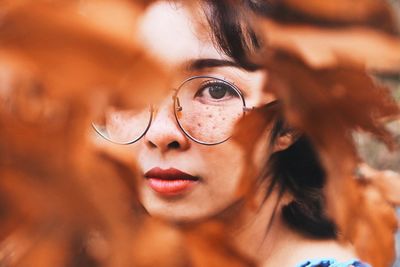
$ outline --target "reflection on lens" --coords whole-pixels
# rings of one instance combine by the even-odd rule
[[[232,85],[223,80],[209,77],[196,77],[186,81],[180,88],[176,96],[175,107],[176,116],[179,124],[186,134],[194,140],[200,143],[207,144],[216,144],[226,141],[232,134],[235,124],[243,115],[244,100],[239,91]]]
[[[122,144],[129,144],[134,142],[141,138],[146,132],[150,124],[151,120],[151,108],[147,108],[143,110],[124,110],[118,109],[114,107],[109,107],[93,124],[94,129],[104,138],[115,143]]]

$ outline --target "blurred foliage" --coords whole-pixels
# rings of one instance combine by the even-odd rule
[[[0,48],[0,98],[3,103],[0,110],[0,266],[119,266],[202,266],[207,267],[240,266],[256,266],[254,260],[248,258],[235,248],[228,233],[231,220],[213,218],[184,229],[149,216],[138,202],[136,185],[138,174],[133,160],[114,147],[98,147],[92,140],[90,123],[100,109],[109,103],[123,107],[137,107],[165,96],[165,91],[153,88],[167,88],[174,73],[152,58],[138,40],[132,40],[130,32],[135,32],[139,16],[152,1],[44,1],[1,1]],[[367,179],[354,179],[354,171],[360,163],[349,131],[363,130],[389,146],[395,147],[395,139],[384,127],[385,119],[399,119],[399,106],[394,102],[385,86],[375,83],[366,70],[392,75],[400,70],[400,44],[390,7],[385,2],[371,0],[309,1],[270,1],[270,13],[263,17],[252,15],[267,43],[266,53],[259,61],[269,71],[270,81],[264,86],[279,97],[284,105],[273,114],[283,114],[289,123],[311,138],[317,149],[328,174],[326,193],[328,212],[338,225],[341,240],[352,242],[361,258],[378,267],[389,266],[394,257],[394,231],[398,227],[393,206],[397,204],[393,198],[396,181],[390,180],[382,173],[378,172]],[[252,142],[274,119],[261,107],[239,123],[234,139],[249,155],[257,148]],[[240,187],[251,201],[257,175],[252,167],[251,157],[246,157],[249,161]],[[385,168],[388,160],[369,145],[364,147],[366,155]],[[147,93],[138,95],[138,87]],[[399,98],[400,87],[394,95]]]

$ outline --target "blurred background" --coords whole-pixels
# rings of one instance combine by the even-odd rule
[[[363,159],[372,166],[378,169],[389,169],[400,173],[400,151],[394,151],[390,152],[383,144],[367,136],[364,136],[359,138],[359,152]],[[396,100],[400,103],[400,73],[391,77],[381,78],[384,82],[390,86],[394,96]],[[393,132],[396,137],[397,143],[400,143],[400,120],[388,123],[388,128]],[[396,243],[397,259],[393,266],[394,267],[400,267],[400,231],[398,231],[396,237]],[[397,17],[400,25],[400,1],[396,0],[389,0],[397,13]],[[398,217],[400,221],[400,209],[398,209]]]
[[[90,124],[95,113],[110,100],[122,107],[147,105],[149,99],[156,99],[165,93],[153,90],[168,80],[168,72],[144,53],[144,49],[132,39],[131,32],[135,25],[136,19],[152,1],[43,1],[52,5],[39,7],[35,1],[11,1],[0,1],[0,99],[3,103],[0,114],[0,267],[11,266],[31,267],[80,266],[132,266],[132,261],[139,266],[161,266],[172,267],[185,266],[216,267],[229,266],[255,266],[235,252],[221,236],[220,228],[212,224],[194,228],[182,233],[160,221],[148,219],[137,201],[135,182],[125,177],[135,177],[136,171],[132,162],[126,162],[124,158],[114,158],[108,147],[100,151],[93,147],[88,140],[93,134]],[[400,173],[400,149],[391,151],[369,134],[360,134],[355,137],[361,158],[371,166],[379,170],[391,170]],[[400,73],[391,73],[386,75],[373,75],[378,82],[389,86],[393,96],[400,104]],[[387,123],[387,128],[393,133],[395,141],[400,145],[400,121],[398,118]],[[194,264],[188,266],[182,244],[195,251]],[[389,0],[397,14],[400,28],[400,0]],[[393,267],[400,267],[400,231],[397,235],[397,260]],[[104,232],[110,243],[104,242],[98,232]],[[218,259],[210,266],[205,259],[214,258]],[[24,260],[20,262],[12,261],[22,255]],[[160,255],[156,257],[148,251],[157,251]],[[137,97],[137,88],[141,89],[141,97]]]

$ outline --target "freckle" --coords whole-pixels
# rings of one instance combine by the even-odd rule
[[[222,120],[225,121],[226,119],[227,118],[223,117]]]
[[[206,109],[207,110],[210,108],[207,106]]]
[[[196,125],[199,127],[203,126],[199,123]]]
[[[210,118],[214,117],[210,114],[207,116]]]
[[[213,126],[212,129],[215,130],[216,128],[217,127]]]

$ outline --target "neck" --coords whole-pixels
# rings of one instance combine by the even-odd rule
[[[246,209],[240,220],[231,230],[231,234],[235,244],[238,249],[250,258],[255,259],[259,266],[265,267],[286,266],[294,266],[309,259],[320,257],[335,258],[344,260],[348,260],[357,257],[351,247],[343,243],[339,243],[335,240],[321,240],[310,238],[299,233],[288,226],[283,220],[281,212],[283,206],[287,204],[292,198],[285,196],[279,198],[278,193],[273,192],[266,201],[262,201],[265,192],[262,192],[258,199],[259,209]]]
[[[281,215],[282,206],[288,202],[288,198],[286,196],[280,197],[279,196],[275,189],[268,198],[264,201],[265,192],[259,192],[253,200],[257,208],[244,208],[241,215],[240,220],[237,220],[237,224],[232,227],[231,234],[237,248],[246,255],[254,259],[259,263],[264,262],[273,257],[274,253],[280,246],[284,246],[290,240],[285,240],[292,235],[288,234],[293,230],[289,229],[282,220]]]

